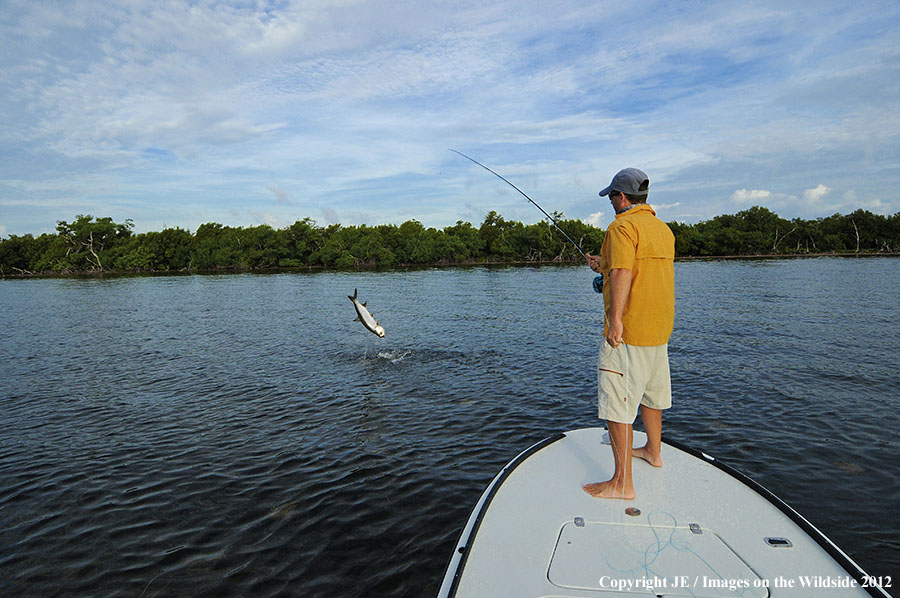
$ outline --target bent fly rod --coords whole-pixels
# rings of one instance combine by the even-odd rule
[[[549,214],[539,205],[525,193],[515,185],[504,177],[488,167],[467,155],[463,153],[451,148],[451,151],[469,160],[493,174],[511,186],[542,212],[552,223],[575,247],[585,258],[586,256],[585,252],[580,246],[556,221],[553,217]]]

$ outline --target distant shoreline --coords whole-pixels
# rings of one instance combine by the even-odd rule
[[[736,255],[702,256],[680,256],[675,258],[676,261],[715,260],[758,259],[792,259],[807,258],[830,257],[853,258],[886,257],[900,257],[900,252],[823,252],[819,253],[766,254]]]
[[[326,267],[321,265],[307,266],[248,268],[231,268],[160,270],[92,270],[61,272],[42,272],[0,273],[0,280],[11,279],[60,278],[80,278],[178,276],[255,273],[259,274],[337,272],[388,272],[402,270],[446,269],[459,268],[490,267],[535,267],[583,264],[581,259],[565,259],[561,260],[529,261],[500,261],[440,262],[429,264],[394,264],[389,266],[363,265],[347,268]],[[735,260],[807,259],[824,257],[855,258],[900,257],[900,252],[822,252],[816,253],[767,254],[691,256],[676,256],[675,262]]]
[[[463,221],[439,230],[412,219],[398,225],[330,225],[324,228],[308,217],[276,231],[272,226],[230,227],[215,223],[202,224],[194,233],[177,228],[134,235],[131,219],[119,224],[110,218],[79,214],[73,222],[58,221],[56,234],[12,236],[0,240],[0,277],[61,276],[86,276],[99,272],[114,275],[173,273],[353,270],[375,271],[414,267],[452,267],[583,263],[582,252],[599,253],[606,232],[579,219],[558,221],[575,243],[569,243],[545,221],[532,224],[508,221],[492,210],[478,227]],[[667,223],[674,236],[674,251],[679,260],[789,259],[831,256],[858,257],[900,255],[900,213],[883,217],[860,209],[846,216],[838,214],[813,221],[783,219],[764,207],[756,206],[733,215],[725,215],[693,225],[675,222]]]

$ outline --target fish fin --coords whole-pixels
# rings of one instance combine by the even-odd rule
[[[361,303],[362,306],[365,307],[366,307],[366,302]]]
[[[354,319],[354,322],[361,322],[360,318],[358,317]]]

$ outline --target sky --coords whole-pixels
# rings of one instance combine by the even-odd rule
[[[544,216],[501,180],[448,150],[462,151],[506,177],[547,210],[604,227],[614,218],[611,205],[597,194],[621,167],[640,167],[651,179],[649,201],[663,220],[693,223],[761,205],[786,218],[812,219],[862,209],[885,215],[900,212],[900,5],[892,1],[661,2],[629,0],[366,1],[0,0],[0,236],[55,232],[56,223],[83,214],[133,221],[135,233],[178,227],[193,231],[202,223],[283,228],[308,216],[320,225],[398,224],[411,219],[439,229],[461,220],[478,226],[492,209],[508,220],[535,223]]]

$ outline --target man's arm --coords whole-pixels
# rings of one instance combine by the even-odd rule
[[[609,279],[611,303],[609,329],[605,340],[614,348],[621,343],[624,331],[623,320],[624,308],[631,290],[632,273],[630,269],[620,268],[610,270]]]

